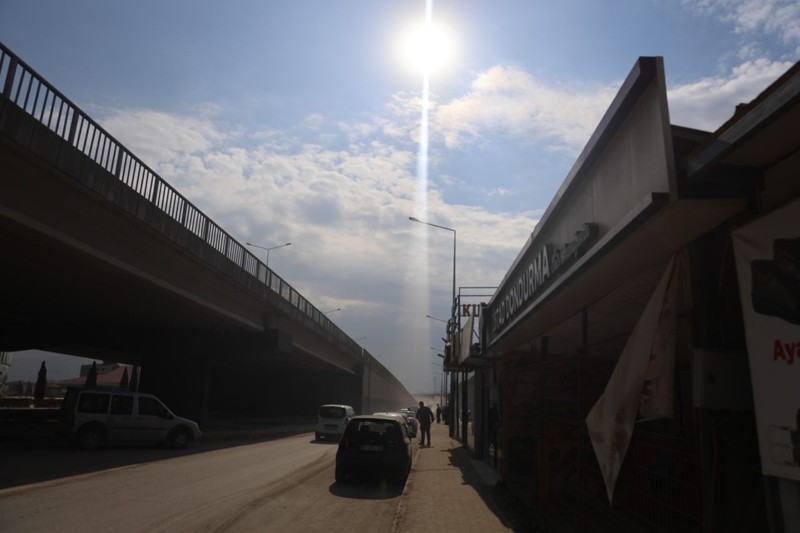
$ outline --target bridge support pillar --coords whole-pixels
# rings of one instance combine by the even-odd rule
[[[143,360],[140,391],[149,392],[156,395],[166,403],[177,415],[192,419],[201,424],[206,421],[209,395],[210,371],[209,357],[204,354],[173,354],[168,357],[153,355],[146,356]]]
[[[285,332],[273,330],[257,333],[233,333],[219,334],[214,332],[180,330],[165,332],[154,337],[143,359],[140,391],[156,394],[178,415],[185,416],[201,423],[207,420],[209,408],[232,412],[254,410],[265,400],[265,386],[271,376],[270,357],[277,357],[291,350],[291,338]],[[283,378],[278,376],[272,378],[280,386]],[[296,387],[288,391],[299,391]]]

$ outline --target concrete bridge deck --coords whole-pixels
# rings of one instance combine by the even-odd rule
[[[302,295],[196,207],[18,57],[0,43],[0,235],[0,277],[3,281],[0,297],[0,350],[15,351],[34,348],[142,366],[142,388],[159,394],[170,404],[201,419],[211,407],[269,411],[287,406],[304,412],[320,403],[337,402],[360,406],[369,395],[369,405],[411,405],[414,399],[396,378]]]

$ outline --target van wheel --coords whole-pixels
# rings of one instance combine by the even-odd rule
[[[78,440],[78,444],[80,448],[88,450],[91,449],[96,449],[103,445],[105,439],[105,435],[102,429],[96,426],[90,426],[81,430]]]
[[[168,443],[171,448],[176,449],[183,449],[187,447],[191,439],[189,434],[187,430],[182,428],[175,428],[170,434],[168,438]]]

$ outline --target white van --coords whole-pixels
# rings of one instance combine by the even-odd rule
[[[86,449],[98,448],[107,442],[138,442],[163,443],[177,449],[183,448],[202,435],[197,422],[174,415],[157,397],[149,394],[120,391],[68,389],[62,405],[61,418],[57,432],[69,441]]]
[[[318,421],[315,430],[315,440],[319,440],[323,437],[327,438],[332,437],[338,437],[343,434],[348,423],[355,415],[353,407],[348,405],[336,404],[327,404],[320,406],[318,412]]]

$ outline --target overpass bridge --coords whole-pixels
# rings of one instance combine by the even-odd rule
[[[202,212],[0,42],[0,324],[0,351],[39,349],[141,366],[141,389],[158,394],[178,412],[203,420],[209,412],[311,414],[320,403],[348,403],[359,411],[392,409],[414,403],[412,396],[390,372],[296,290]]]

